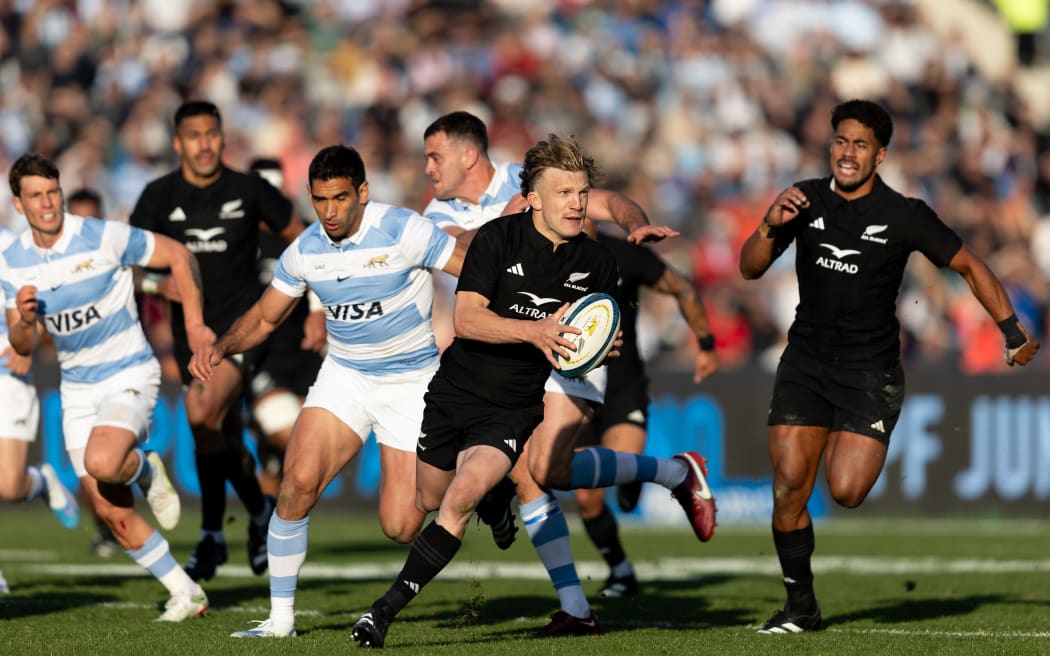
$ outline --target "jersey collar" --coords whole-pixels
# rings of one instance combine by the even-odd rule
[[[67,251],[74,235],[80,232],[83,221],[81,217],[65,212],[64,215],[62,233],[57,241],[49,248],[44,248],[37,245],[33,239],[32,233],[32,229],[27,229],[22,233],[20,238],[23,246],[26,250],[32,250],[41,255],[52,254],[56,253],[63,254]]]
[[[375,203],[369,201],[365,205],[360,224],[355,232],[338,242],[333,241],[326,231],[319,225],[320,231],[326,241],[334,247],[341,249],[348,246],[359,246],[370,228],[377,225],[381,216],[381,212],[375,208]]]

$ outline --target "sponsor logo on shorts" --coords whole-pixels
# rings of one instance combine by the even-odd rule
[[[880,419],[870,425],[871,428],[881,433],[886,433],[883,420]]]
[[[503,441],[512,451],[517,451],[517,442],[515,438],[510,438]]]

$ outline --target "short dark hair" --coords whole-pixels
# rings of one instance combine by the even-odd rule
[[[445,132],[449,137],[461,139],[471,142],[476,146],[481,154],[487,156],[488,142],[486,125],[477,116],[465,111],[454,111],[438,118],[425,129],[424,140],[439,132]]]
[[[526,152],[520,177],[521,183],[521,196],[526,197],[533,188],[538,178],[545,169],[552,168],[568,171],[583,171],[587,176],[589,184],[602,174],[593,159],[585,154],[573,135],[566,140],[553,133],[548,135],[548,139],[537,143]]]
[[[101,194],[95,190],[87,187],[82,187],[74,191],[70,194],[66,196],[66,202],[67,206],[72,203],[79,202],[88,202],[95,203],[99,209],[99,213],[102,213],[103,202]]]
[[[222,117],[216,105],[208,101],[202,100],[191,100],[185,102],[179,106],[174,115],[174,127],[177,130],[183,121],[189,118],[202,115],[213,116],[218,122],[220,129],[222,126]]]
[[[858,99],[854,99],[839,104],[833,109],[831,117],[831,126],[836,130],[841,121],[848,119],[856,120],[872,130],[881,147],[888,147],[893,133],[893,125],[891,117],[882,106],[872,101]]]
[[[321,181],[339,178],[349,178],[355,188],[359,187],[366,179],[365,167],[361,156],[354,148],[343,145],[332,145],[324,148],[317,153],[311,162],[309,168],[309,181],[311,185],[316,181]]]
[[[59,180],[59,170],[55,164],[38,153],[26,153],[19,157],[13,165],[9,173],[9,183],[12,194],[16,197],[20,196],[22,178],[30,176],[37,176],[52,180]]]

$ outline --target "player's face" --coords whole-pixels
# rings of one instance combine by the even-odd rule
[[[359,187],[355,188],[350,178],[334,178],[327,180],[316,180],[308,185],[308,192],[318,219],[329,238],[333,241],[337,242],[356,232],[360,224],[364,209],[368,199],[368,182],[364,181]]]
[[[590,188],[588,177],[585,171],[569,171],[553,168],[547,168],[542,171],[527,199],[533,210],[534,226],[545,236],[556,244],[561,243],[577,236],[582,231],[586,213]]]
[[[854,119],[845,119],[840,122],[835,132],[830,148],[830,164],[837,190],[848,196],[859,196],[867,193],[874,183],[874,175],[876,168],[884,159],[887,149],[879,144],[872,129]]]
[[[199,115],[184,119],[177,129],[173,142],[174,149],[181,159],[183,175],[193,185],[204,186],[212,182],[218,177],[224,143],[224,138],[218,119],[210,115]]]
[[[64,220],[62,192],[58,180],[33,175],[21,178],[19,195],[12,200],[16,209],[25,216],[35,236],[45,236],[45,241],[50,242],[52,238],[61,234]]]
[[[424,152],[426,160],[425,171],[433,183],[435,197],[439,199],[451,199],[459,196],[468,172],[470,155],[468,146],[458,139],[450,139],[446,133],[442,131],[431,135],[424,140]]]

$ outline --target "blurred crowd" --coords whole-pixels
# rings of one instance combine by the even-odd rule
[[[422,131],[438,114],[457,109],[472,111],[489,124],[492,159],[518,161],[533,142],[551,132],[576,135],[606,171],[601,186],[622,190],[645,207],[653,222],[677,227],[683,236],[655,247],[675,266],[691,276],[706,301],[724,368],[775,363],[797,299],[790,252],[759,282],[744,283],[737,270],[739,248],[777,192],[795,180],[826,175],[830,109],[840,100],[863,96],[883,102],[895,117],[895,135],[881,173],[891,187],[926,200],[1002,278],[1024,322],[1046,338],[1050,266],[1050,41],[1045,0],[450,0],[439,2],[395,0],[0,0],[0,161],[5,171],[19,154],[32,149],[58,161],[65,191],[85,186],[101,191],[109,219],[125,219],[146,182],[176,165],[171,146],[171,114],[184,97],[207,98],[221,107],[225,121],[228,165],[243,169],[254,157],[276,157],[285,169],[285,191],[310,218],[305,191],[307,163],[320,147],[340,142],[355,146],[365,158],[373,199],[421,210],[430,198],[422,151]],[[957,277],[914,257],[902,292],[900,310],[908,362],[956,367],[966,373],[1003,372],[1001,337]],[[673,306],[656,297],[644,300],[646,350],[666,366],[691,362],[682,352],[694,347]],[[17,224],[6,185],[0,187],[0,225]]]

